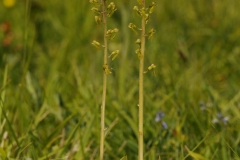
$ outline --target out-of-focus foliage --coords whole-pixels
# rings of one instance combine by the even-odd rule
[[[102,50],[97,51],[91,44],[93,39],[103,40],[101,33],[102,26],[96,27],[94,17],[89,2],[84,0],[58,1],[25,0],[16,2],[12,7],[7,7],[4,3],[0,3],[0,92],[1,96],[5,93],[4,102],[0,101],[0,156],[15,159],[45,159],[49,158],[54,159],[60,158],[73,159],[97,159],[98,155],[100,127],[100,112],[102,81]],[[168,160],[175,159],[190,159],[195,155],[210,159],[239,159],[240,151],[240,128],[239,124],[240,94],[239,89],[240,69],[238,64],[240,60],[240,18],[239,11],[240,1],[236,0],[225,1],[221,0],[180,0],[176,1],[162,0],[158,1],[148,26],[157,30],[152,39],[147,41],[146,48],[146,72],[152,63],[157,66],[153,74],[147,72],[145,78],[144,140],[145,144],[145,159],[154,160],[159,158]],[[119,159],[125,156],[129,159],[137,159],[137,137],[138,65],[135,52],[136,45],[134,41],[137,37],[128,27],[129,21],[140,26],[132,9],[136,1],[115,1],[118,9],[109,22],[109,28],[119,28],[118,35],[110,45],[110,48],[121,48],[118,58],[109,64],[112,73],[109,77],[107,94],[106,119],[106,126],[110,128],[106,138],[106,160]],[[156,114],[160,111],[165,114],[160,121],[155,121]],[[151,5],[151,1],[146,2]]]

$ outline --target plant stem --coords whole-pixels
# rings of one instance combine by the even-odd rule
[[[2,93],[1,92],[0,99],[0,126],[2,126],[2,112],[5,100],[6,88],[7,83],[8,69],[8,65],[6,64],[4,72],[3,81],[3,86],[2,84],[3,88]],[[3,130],[0,130],[0,134],[2,131]]]
[[[144,90],[143,86],[144,78],[144,61],[145,43],[145,19],[146,18],[142,17],[142,24],[141,41],[141,52],[142,58],[140,59],[139,72],[139,135],[138,150],[138,158],[139,160],[143,160],[143,117],[144,99]],[[141,7],[145,8],[145,0],[142,0],[143,6]]]
[[[103,160],[104,158],[104,148],[105,132],[104,134],[105,128],[105,107],[106,99],[107,81],[107,75],[104,71],[103,76],[103,90],[102,97],[101,114],[101,130],[100,147],[100,160]],[[105,5],[105,0],[103,0],[101,1],[102,5],[102,9],[103,13],[102,13],[104,29],[104,64],[107,64],[107,57],[108,51],[107,49],[108,45],[108,41],[106,36],[107,30],[107,19]]]
[[[129,22],[128,23],[129,17],[129,13],[126,7],[122,1],[121,5],[121,9],[120,7],[121,12],[122,22],[122,28],[121,26],[122,32],[122,39],[124,40],[122,44],[122,52],[120,62],[121,60],[120,64],[127,64],[127,59],[126,59],[129,48],[129,42],[130,38],[129,29],[127,28],[126,27]],[[125,65],[121,65],[123,66],[119,68],[119,75],[117,79],[118,79],[119,83],[118,89],[119,89],[118,95],[121,100],[123,101],[125,98],[124,99],[125,90],[126,72],[127,66]]]

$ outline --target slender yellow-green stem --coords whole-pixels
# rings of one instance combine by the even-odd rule
[[[0,127],[2,124],[2,120],[1,122],[2,118],[2,111],[5,100],[6,88],[7,83],[8,69],[8,65],[6,65],[3,78],[3,83],[2,87],[3,85],[3,90],[1,94],[0,101]],[[1,134],[1,129],[0,132]]]
[[[103,160],[104,158],[104,148],[105,132],[104,134],[105,128],[105,107],[106,99],[107,81],[107,75],[104,71],[103,76],[103,90],[102,97],[101,114],[101,130],[100,147],[100,160]],[[102,16],[104,28],[104,65],[107,64],[107,59],[108,51],[107,49],[108,45],[108,41],[106,36],[107,30],[107,18],[105,6],[105,0],[103,0],[101,1],[102,5]]]
[[[31,0],[27,0],[26,3],[25,14],[25,18],[24,35],[24,41],[23,39],[24,44],[23,59],[23,63],[22,61],[23,67],[23,71],[24,71],[22,80],[23,79],[24,79],[26,75],[30,61],[31,55],[29,55],[29,58],[27,54],[28,54],[29,46],[28,47],[29,43],[28,45],[29,37],[29,19],[31,11],[31,5],[32,1]],[[31,51],[30,54],[32,53]]]
[[[142,58],[140,59],[139,72],[139,133],[138,150],[138,158],[139,160],[143,160],[143,150],[144,146],[143,141],[143,118],[144,100],[144,90],[143,86],[144,78],[144,61],[145,43],[145,26],[146,22],[144,17],[142,17],[142,23],[141,40],[141,52]],[[143,6],[141,7],[145,8],[145,0],[142,0]]]
[[[129,23],[128,21],[129,17],[129,13],[126,7],[122,1],[121,6],[120,10],[121,10],[122,25],[121,30],[122,28],[122,34],[124,41],[122,43],[121,62],[120,62],[121,64],[125,64],[127,60],[128,59],[126,59],[129,47],[129,44],[130,36],[128,28],[126,28],[127,24]],[[118,89],[119,89],[118,95],[120,99],[124,99],[125,87],[124,82],[125,84],[126,78],[126,66],[121,66],[123,67],[119,68],[119,78],[118,76],[119,85]]]

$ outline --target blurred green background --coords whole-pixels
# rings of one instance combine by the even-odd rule
[[[92,40],[103,41],[103,27],[95,25],[94,14],[91,10],[92,5],[87,1],[83,0],[59,1],[23,0],[14,2],[8,6],[4,3],[11,3],[11,0],[3,0],[0,4],[0,89],[1,96],[0,121],[0,158],[7,159],[98,159],[100,131],[100,112],[102,84],[102,67],[103,55],[102,51],[96,50],[91,44]],[[156,8],[147,26],[147,30],[155,28],[157,32],[152,40],[147,40],[145,68],[153,63],[157,66],[155,76],[150,72],[145,74],[144,140],[145,144],[145,159],[154,160],[160,157],[164,160],[191,159],[197,158],[229,160],[234,159],[240,159],[240,80],[240,15],[239,11],[240,1],[236,0],[180,0],[176,1],[162,0],[157,2]],[[115,61],[108,61],[113,73],[108,78],[108,84],[106,108],[106,126],[108,130],[105,145],[105,160],[120,159],[125,156],[130,160],[137,159],[138,111],[138,60],[135,50],[138,46],[134,42],[140,36],[133,33],[127,26],[131,22],[140,26],[140,18],[132,9],[138,2],[122,0],[115,2],[118,9],[108,21],[108,28],[118,28],[119,32],[114,40],[110,42],[109,51],[120,49],[120,54]],[[158,111],[163,111],[165,115],[159,123],[154,120]],[[167,124],[167,129],[162,126],[163,122]],[[151,0],[146,2],[151,5]]]

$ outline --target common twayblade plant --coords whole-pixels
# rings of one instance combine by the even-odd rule
[[[143,160],[144,147],[143,138],[143,119],[144,99],[144,73],[148,72],[148,71],[152,70],[155,75],[155,70],[156,66],[153,64],[149,66],[147,71],[144,71],[144,62],[145,48],[145,44],[146,36],[150,39],[151,39],[156,31],[156,30],[152,28],[146,35],[146,26],[150,17],[150,14],[152,14],[156,5],[156,2],[152,2],[150,6],[148,7],[145,6],[145,0],[137,0],[138,4],[137,6],[134,6],[133,10],[136,12],[139,17],[141,17],[141,27],[137,27],[137,25],[130,23],[128,27],[132,29],[137,35],[139,31],[140,33],[141,31],[141,35],[135,42],[138,46],[138,47],[135,52],[137,55],[140,63],[139,64],[139,105],[138,103],[139,111],[139,117],[138,121],[139,125],[138,140],[138,158],[139,160]]]
[[[101,115],[101,121],[100,142],[100,160],[104,160],[104,150],[105,130],[105,106],[106,102],[107,82],[107,75],[111,74],[112,73],[110,69],[109,70],[108,58],[110,58],[113,60],[118,56],[119,52],[119,50],[117,50],[113,51],[109,56],[108,53],[108,43],[109,41],[114,39],[116,34],[119,30],[116,28],[112,29],[108,29],[107,22],[107,18],[111,17],[116,10],[117,10],[115,5],[114,2],[110,2],[106,0],[100,0],[102,1],[94,0],[90,0],[90,2],[95,6],[91,9],[95,14],[95,21],[97,25],[103,25],[103,44],[95,40],[91,43],[98,49],[102,49],[102,47],[104,51],[103,60],[103,67],[102,65],[103,71],[103,89],[102,94]]]

